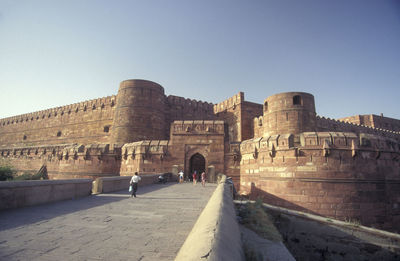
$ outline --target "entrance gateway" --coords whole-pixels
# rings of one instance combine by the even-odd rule
[[[192,175],[194,172],[195,170],[197,173],[197,179],[199,179],[201,174],[201,173],[205,171],[205,159],[201,154],[197,153],[190,158],[189,165],[189,169],[190,173],[189,174],[189,178],[192,179]]]

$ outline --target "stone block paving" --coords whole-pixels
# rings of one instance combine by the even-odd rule
[[[179,184],[169,183],[164,185],[156,184],[143,187],[139,187],[137,198],[130,198],[128,191],[95,195],[77,199],[17,209],[0,211],[0,260],[137,260],[173,260],[209,199],[216,187],[216,184],[208,184],[203,188],[200,183],[194,186],[190,183]]]

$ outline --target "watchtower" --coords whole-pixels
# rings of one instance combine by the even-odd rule
[[[111,143],[128,143],[142,140],[161,139],[165,139],[165,99],[164,88],[158,84],[152,81],[131,79],[133,80],[121,81],[116,100],[116,106],[111,138]]]
[[[300,92],[285,92],[287,93],[282,93],[271,96],[264,100],[263,111],[263,116],[264,136],[267,136],[287,133],[298,134],[302,132],[315,131],[316,125],[316,116],[314,96],[308,93]]]

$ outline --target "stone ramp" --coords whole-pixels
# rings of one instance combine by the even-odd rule
[[[179,184],[169,183],[165,185],[156,184],[138,188],[138,198],[130,198],[127,190],[113,193],[94,195],[88,197],[37,206],[18,209],[0,211],[0,260],[142,260],[173,260],[216,187],[216,184],[208,184],[203,188],[200,183],[194,186],[190,183]]]

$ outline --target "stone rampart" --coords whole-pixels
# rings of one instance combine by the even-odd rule
[[[162,173],[171,172],[172,165],[175,165],[169,153],[169,140],[145,140],[126,144],[122,147],[122,156],[120,174],[122,176],[131,176],[135,172],[148,173],[146,174],[157,173]]]
[[[378,128],[370,126],[359,124],[351,122],[347,122],[343,120],[338,120],[317,116],[317,131],[335,131],[344,132],[365,133],[372,134],[395,139],[400,142],[400,132],[386,129]]]
[[[178,253],[175,259],[177,261],[183,261],[200,260],[204,259],[212,261],[227,260],[244,260],[244,254],[242,248],[241,237],[236,218],[236,215],[232,199],[232,194],[231,190],[227,184],[225,184],[226,176],[220,182],[205,208],[202,212]]]
[[[119,175],[121,160],[121,148],[116,146],[112,147],[108,144],[94,144],[90,145],[68,144],[60,144],[58,145],[49,145],[26,147],[0,148],[0,158],[12,165],[19,173],[27,172],[37,172],[44,164],[47,168],[49,179],[87,178],[94,179],[97,177]]]
[[[239,92],[239,93],[219,103],[214,105],[213,109],[215,114],[225,111],[236,106],[240,104],[244,101],[244,94],[243,92]]]
[[[366,126],[370,126],[376,128],[395,131],[395,132],[399,132],[400,130],[400,120],[387,117],[385,117],[381,114],[380,116],[372,114],[368,114],[370,115],[358,115],[346,117],[338,119],[340,121],[348,122]]]
[[[400,206],[398,200],[400,196],[400,186],[399,167],[400,151],[399,144],[394,139],[386,138],[377,135],[334,132],[309,132],[300,134],[300,144],[295,144],[293,134],[277,135],[248,140],[241,143],[241,191],[254,198],[261,197],[267,203],[343,220],[351,218],[359,220],[362,224],[392,230],[396,229],[395,224],[400,221]]]
[[[116,177],[102,177],[98,178],[94,181],[93,182],[92,193],[94,194],[103,193],[107,193],[111,192],[124,190],[128,191],[129,187],[130,179],[131,181],[132,176],[120,176]],[[141,180],[138,185],[141,186],[157,183],[159,174],[155,174],[145,175],[140,174]]]
[[[30,146],[48,144],[83,143],[87,144],[92,143],[107,142],[111,128],[114,115],[115,95],[101,98],[36,112],[0,119],[0,147],[17,146]]]
[[[46,203],[82,197],[87,196],[91,194],[92,183],[92,179],[73,179],[71,180],[48,180],[26,181],[0,182],[0,210],[14,208],[29,206]]]

